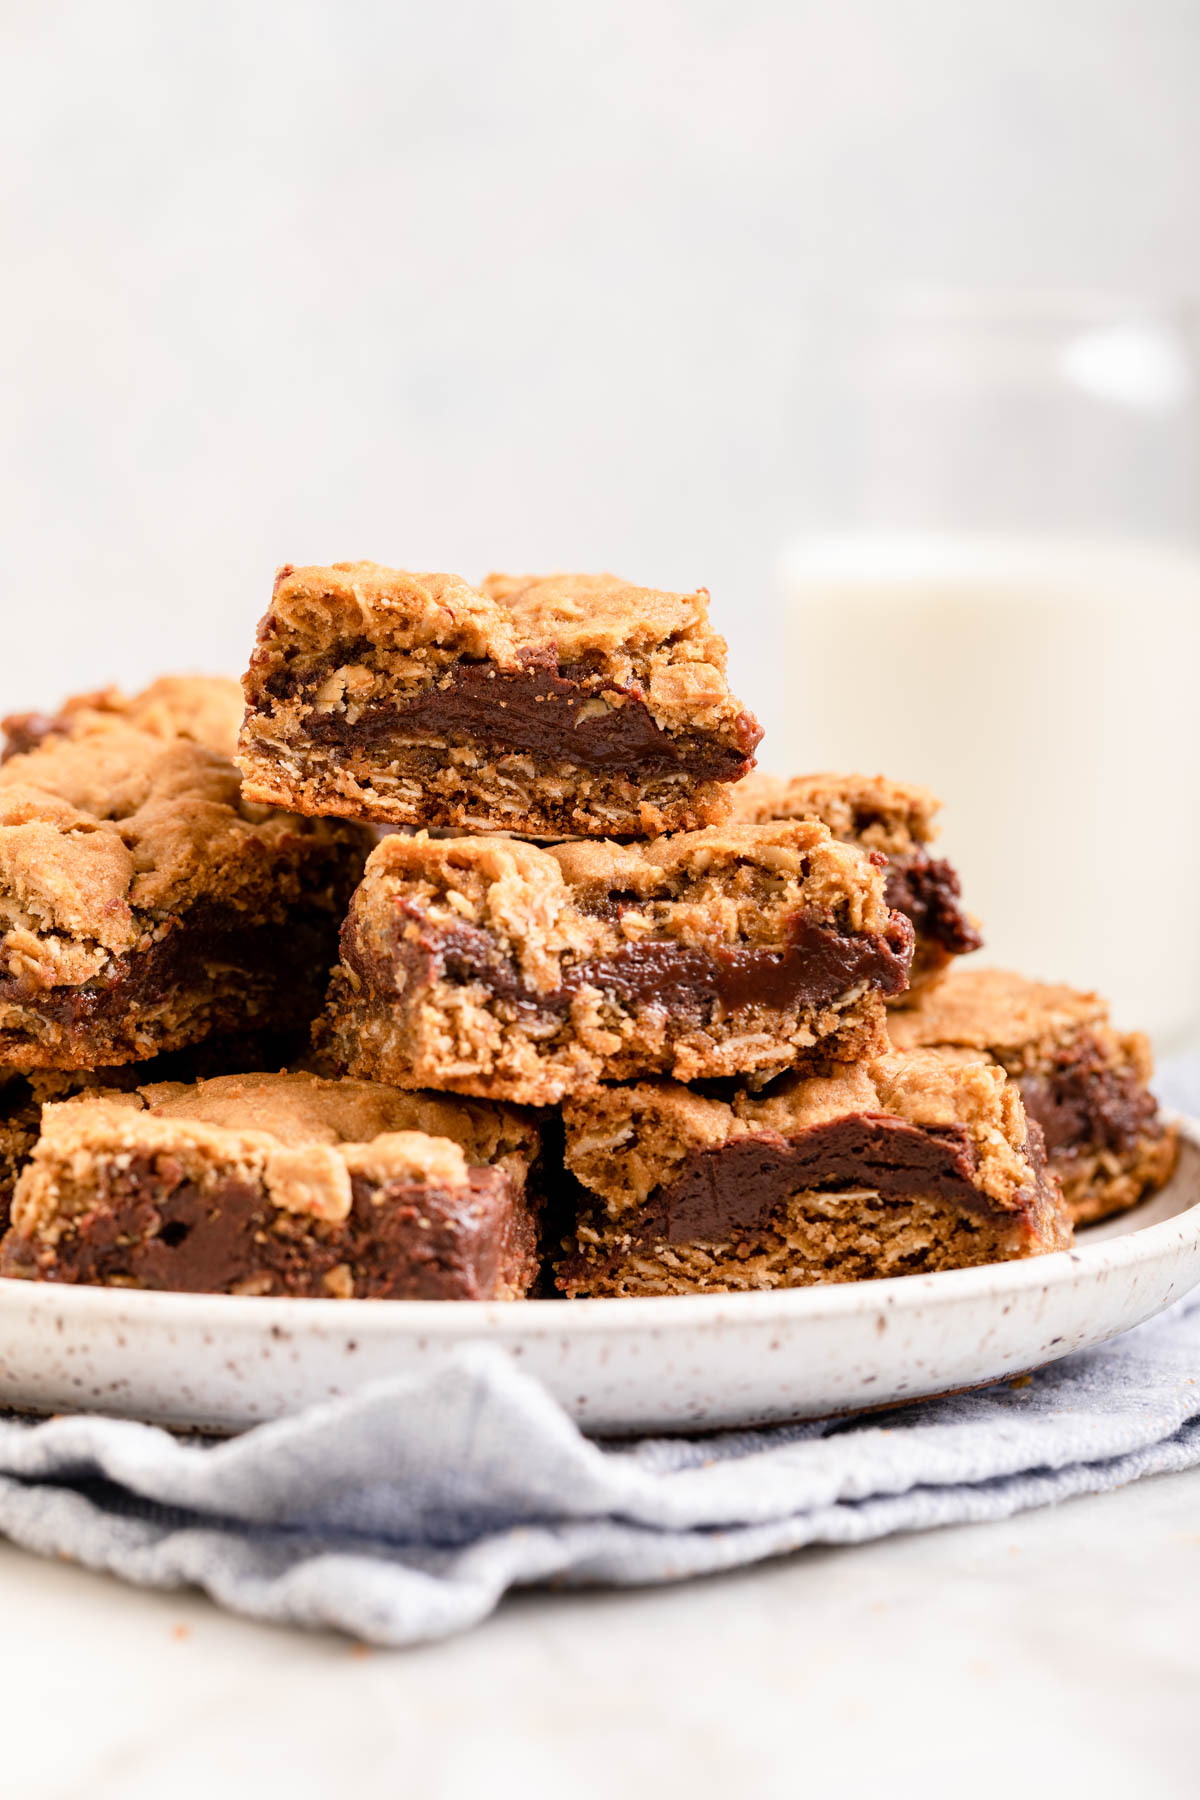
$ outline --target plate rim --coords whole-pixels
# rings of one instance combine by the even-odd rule
[[[1171,1217],[1098,1242],[1027,1259],[872,1280],[731,1293],[502,1301],[448,1301],[233,1295],[59,1284],[0,1277],[0,1323],[10,1310],[50,1312],[63,1308],[82,1323],[92,1314],[126,1314],[132,1322],[190,1329],[237,1328],[287,1338],[297,1335],[379,1336],[401,1331],[422,1337],[585,1335],[603,1331],[651,1332],[729,1322],[834,1318],[857,1313],[916,1310],[933,1301],[968,1304],[989,1291],[1018,1294],[1028,1288],[1048,1289],[1158,1259],[1173,1250],[1200,1249],[1199,1201]],[[1194,1149],[1200,1150],[1200,1118],[1163,1108],[1162,1115]]]

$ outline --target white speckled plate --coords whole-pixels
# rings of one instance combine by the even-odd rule
[[[346,1392],[386,1375],[428,1367],[463,1343],[494,1343],[543,1381],[585,1428],[600,1433],[709,1428],[811,1417],[901,1402],[1022,1373],[1114,1336],[1156,1314],[1200,1282],[1200,1123],[1184,1120],[1181,1164],[1169,1187],[1133,1212],[1082,1233],[1074,1250],[1024,1262],[865,1283],[727,1296],[507,1304],[269,1299],[137,1292],[0,1280],[0,1404],[39,1411],[93,1410],[187,1426],[234,1430]]]

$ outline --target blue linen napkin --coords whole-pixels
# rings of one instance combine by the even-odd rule
[[[183,1441],[156,1427],[90,1417],[0,1422],[0,1532],[22,1546],[157,1588],[198,1585],[228,1609],[272,1621],[338,1628],[373,1644],[397,1646],[448,1635],[481,1621],[511,1586],[534,1583],[652,1584],[730,1568],[814,1544],[850,1544],[906,1530],[986,1520],[1200,1463],[1200,1292],[1134,1332],[1020,1381],[866,1418],[604,1445],[587,1441],[544,1389],[497,1351],[477,1346],[428,1375],[394,1378],[224,1443]],[[1200,1089],[1200,1057],[1166,1072],[1163,1097],[1184,1106]]]
[[[158,1588],[196,1584],[231,1610],[274,1621],[339,1628],[375,1645],[402,1645],[451,1634],[484,1619],[509,1587],[530,1582],[651,1584],[729,1568],[817,1543],[854,1543],[904,1530],[983,1520],[1200,1463],[1200,1303],[1183,1302],[1169,1314],[1100,1349],[1063,1360],[1020,1386],[1004,1385],[858,1421],[828,1422],[604,1446],[586,1440],[546,1392],[496,1350],[475,1347],[430,1375],[392,1379],[224,1443],[184,1442],[153,1426],[87,1417],[0,1423],[0,1530],[20,1545]]]

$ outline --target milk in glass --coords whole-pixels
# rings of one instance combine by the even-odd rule
[[[780,772],[821,769],[877,771],[930,785],[945,801],[941,844],[962,875],[965,900],[982,921],[986,947],[979,960],[1105,992],[1120,1024],[1148,1028],[1162,1046],[1183,1038],[1200,1011],[1200,551],[1114,537],[937,532],[852,533],[808,539],[790,553],[781,572],[779,621],[788,688],[780,722],[763,747],[762,762]]]

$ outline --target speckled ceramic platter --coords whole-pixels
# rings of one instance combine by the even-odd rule
[[[1170,1185],[1138,1210],[1081,1234],[1074,1250],[1024,1262],[874,1282],[745,1295],[508,1304],[297,1300],[131,1292],[0,1280],[0,1404],[37,1411],[92,1410],[205,1429],[236,1430],[345,1393],[382,1377],[429,1367],[465,1343],[492,1343],[542,1380],[584,1428],[599,1433],[702,1429],[820,1416],[898,1403],[1019,1374],[1115,1336],[1159,1312],[1200,1282],[1200,1123],[1184,1120],[1181,1163]]]

